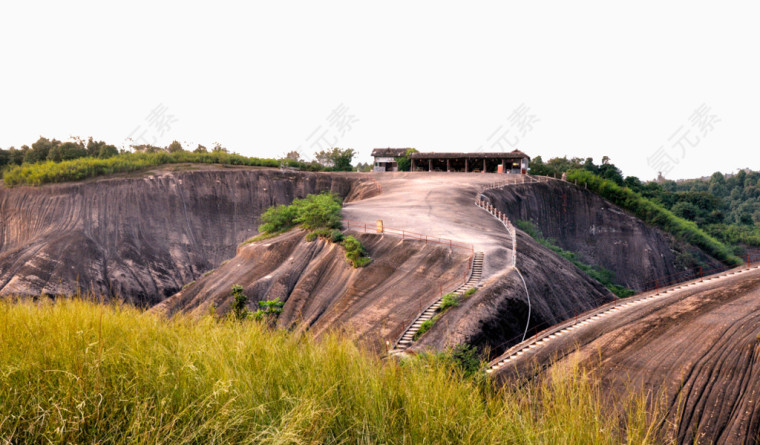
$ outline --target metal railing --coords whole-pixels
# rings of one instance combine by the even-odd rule
[[[514,226],[504,213],[499,210],[489,203],[476,198],[475,205],[487,211],[504,225],[510,236],[511,240],[512,262],[512,266],[516,267],[516,232]]]
[[[474,245],[460,242],[449,239],[415,232],[404,229],[395,228],[384,226],[379,226],[375,223],[369,223],[352,220],[343,219],[343,223],[346,229],[358,231],[365,233],[374,233],[401,236],[402,239],[406,239],[422,241],[428,244],[435,244],[447,246],[451,249],[456,248],[466,249],[472,253],[474,252]]]

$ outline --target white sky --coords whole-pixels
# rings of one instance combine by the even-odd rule
[[[309,137],[319,126],[337,146],[355,148],[366,162],[373,147],[415,147],[423,151],[499,151],[491,146],[506,130],[508,139],[519,135],[517,147],[533,156],[608,156],[627,174],[651,180],[657,173],[649,164],[661,146],[672,159],[668,178],[684,178],[747,167],[760,170],[758,125],[760,114],[759,4],[755,2],[468,2],[244,2],[121,2],[52,2],[3,2],[0,10],[0,148],[30,144],[41,135],[66,140],[72,135],[91,136],[120,145],[136,129],[149,142],[166,145],[174,139],[209,146],[216,140],[232,150],[251,156],[279,156],[299,146],[311,154]],[[162,104],[171,127],[162,132],[145,118]],[[535,118],[531,127],[520,127],[508,118],[523,104]],[[690,117],[704,103],[717,121],[693,127]],[[330,126],[327,116],[342,104],[350,127]],[[682,148],[674,141],[688,131]]]

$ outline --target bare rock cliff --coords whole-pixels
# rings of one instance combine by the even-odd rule
[[[372,185],[363,184],[356,174],[294,172],[271,169],[200,167],[180,168],[176,166],[151,172],[72,183],[34,187],[0,188],[0,295],[23,295],[92,293],[97,296],[118,297],[141,306],[150,306],[177,292],[184,284],[192,281],[234,255],[239,244],[257,233],[260,215],[272,204],[286,204],[309,193],[331,190],[344,197],[371,194]]]

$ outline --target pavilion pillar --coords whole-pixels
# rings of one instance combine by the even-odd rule
[[[428,161],[429,171],[432,172],[433,170],[433,166],[432,159],[429,159]]]
[[[450,172],[450,159],[447,158],[446,163],[446,171],[449,172]]]
[[[483,160],[483,173],[486,173],[486,170],[487,166],[486,161],[487,161],[485,157]]]
[[[411,159],[411,164],[410,171],[414,171],[415,169],[415,163],[414,159]]]
[[[466,174],[468,171],[468,158],[465,158],[465,170],[464,170]]]

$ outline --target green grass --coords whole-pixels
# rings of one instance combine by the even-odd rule
[[[309,194],[303,199],[295,199],[292,204],[271,206],[264,213],[261,218],[262,223],[259,227],[261,234],[245,242],[246,244],[283,233],[297,226],[310,231],[305,236],[306,241],[313,241],[320,237],[333,243],[340,244],[345,250],[345,258],[354,268],[367,267],[372,261],[361,242],[351,235],[346,236],[339,230],[342,225],[342,199],[330,191],[318,194]]]
[[[422,322],[420,326],[413,336],[414,341],[418,340],[421,336],[431,329],[439,318],[440,318],[441,313],[432,318]]]
[[[660,204],[648,199],[626,187],[621,187],[612,181],[604,179],[585,170],[570,170],[567,176],[568,181],[575,182],[580,186],[585,186],[592,191],[619,206],[629,211],[647,223],[655,226],[673,235],[678,239],[694,245],[700,248],[710,255],[729,266],[741,264],[742,260],[735,255],[731,249],[699,228],[695,222],[678,217]]]
[[[165,152],[153,153],[126,153],[105,159],[88,157],[59,162],[50,161],[9,167],[3,174],[3,179],[6,185],[10,187],[18,185],[38,185],[81,180],[93,177],[112,174],[138,171],[165,164],[186,163],[199,163],[250,166],[273,167],[280,167],[283,163],[288,166],[309,170],[320,170],[319,165],[300,163],[295,161],[248,157],[233,153],[218,152],[200,153],[183,151],[172,153]]]
[[[628,413],[620,418],[602,404],[602,388],[578,367],[543,382],[528,382],[494,391],[483,379],[467,378],[452,359],[432,355],[399,363],[374,356],[337,334],[325,334],[318,342],[307,335],[271,329],[265,323],[216,321],[211,317],[194,318],[181,315],[168,320],[127,306],[99,305],[77,300],[61,300],[57,303],[0,302],[0,443],[310,443],[464,444],[503,443],[582,443],[586,444],[655,443],[654,426],[658,421],[637,396],[622,402]]]
[[[460,302],[460,298],[457,294],[452,292],[447,294],[443,296],[440,307],[439,306],[439,311],[442,312],[451,307],[457,306]]]
[[[629,288],[614,283],[615,273],[603,267],[595,265],[589,265],[579,260],[575,253],[565,250],[555,244],[555,240],[545,238],[539,229],[531,221],[517,220],[515,225],[536,240],[540,244],[556,253],[569,261],[589,276],[602,284],[617,296],[622,298],[632,296],[636,292]]]

